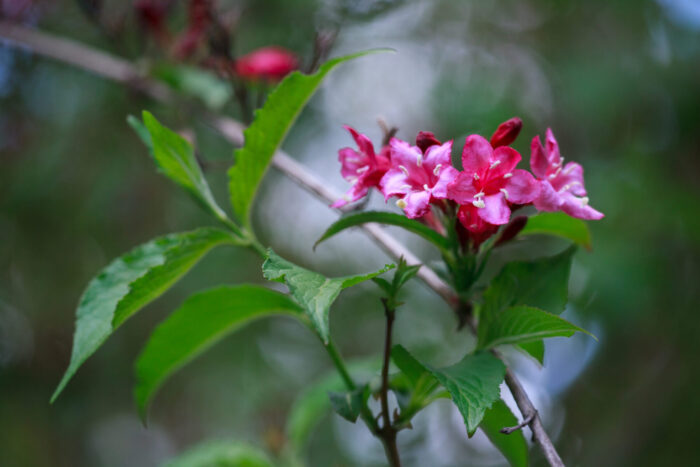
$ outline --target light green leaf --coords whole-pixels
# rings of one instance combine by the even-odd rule
[[[213,110],[219,110],[232,96],[232,89],[230,83],[219,78],[211,72],[203,69],[184,65],[174,65],[165,63],[161,63],[154,67],[151,71],[152,76],[163,81],[175,90],[191,96],[199,98],[207,107]]]
[[[266,279],[286,283],[292,295],[305,310],[314,328],[324,342],[328,343],[329,333],[329,309],[342,290],[377,276],[393,268],[395,265],[387,265],[378,271],[368,274],[333,278],[329,278],[317,273],[300,267],[282,258],[270,249],[266,260],[263,265],[263,274]]]
[[[237,217],[244,225],[250,227],[250,208],[259,185],[270,162],[297,117],[326,75],[336,66],[345,61],[365,55],[374,51],[366,51],[329,60],[321,66],[315,74],[309,75],[293,72],[284,79],[268,97],[263,107],[256,111],[254,121],[244,132],[245,142],[244,147],[235,151],[235,164],[229,171],[229,188],[232,206]]]
[[[401,415],[405,422],[409,421],[415,413],[427,406],[433,399],[431,396],[439,386],[440,384],[429,368],[424,365],[414,357],[401,345],[397,345],[392,348],[391,354],[391,358],[394,363],[399,369],[408,382],[411,390],[409,397],[402,397],[401,392],[395,391],[398,400],[402,410]]]
[[[484,293],[484,304],[482,308],[482,318],[498,312],[508,307],[516,305],[527,305],[558,314],[564,310],[568,299],[568,286],[571,264],[576,248],[572,247],[557,255],[530,262],[513,262],[506,264],[500,272],[492,281],[489,287]]]
[[[163,467],[272,467],[274,465],[263,451],[246,443],[223,441],[208,441],[189,449],[178,457],[163,464]]]
[[[144,306],[162,294],[193,266],[204,254],[217,245],[237,243],[237,239],[223,230],[208,228],[202,228],[195,231],[173,234],[158,238],[140,246],[114,261],[89,283],[80,301],[77,311],[76,327],[70,364],[51,399],[52,403],[83,362],[98,349],[107,338],[128,318]]]
[[[260,318],[275,315],[290,315],[305,319],[301,307],[288,296],[260,286],[243,285],[234,287],[224,286],[193,295],[156,328],[136,363],[136,380],[135,395],[140,414],[145,419],[146,408],[156,391],[169,376],[229,334],[247,323]]]
[[[334,411],[347,420],[353,423],[355,423],[361,412],[363,406],[366,402],[369,396],[368,386],[364,385],[352,391],[336,392],[329,392],[328,394],[331,405]]]
[[[429,371],[425,366],[414,357],[401,345],[395,345],[391,351],[391,358],[394,363],[407,378],[411,385],[411,386],[415,386],[423,375]]]
[[[390,212],[372,211],[367,211],[348,215],[341,218],[330,226],[316,242],[314,248],[322,242],[341,232],[346,229],[368,223],[377,223],[397,226],[422,237],[435,245],[443,251],[449,250],[449,244],[448,240],[437,232],[426,225],[402,215]]]
[[[546,234],[557,236],[570,240],[577,244],[589,249],[591,248],[591,235],[587,224],[582,220],[570,216],[562,212],[554,212],[550,213],[542,213],[529,217],[526,225],[518,235]]]
[[[478,336],[479,340],[478,348],[488,348],[506,344],[517,344],[535,341],[545,338],[561,336],[570,337],[576,332],[583,332],[592,336],[589,332],[567,321],[560,317],[536,308],[525,306],[516,306],[501,312],[487,319],[482,320],[479,324]]]
[[[160,171],[187,191],[209,211],[222,221],[228,221],[227,216],[215,201],[208,184],[195,157],[194,150],[188,141],[176,133],[160,124],[150,112],[143,111],[143,122],[149,133],[152,146],[152,155]],[[137,126],[131,123],[142,139],[144,138]]]
[[[494,445],[504,456],[513,467],[526,467],[529,465],[528,458],[528,447],[521,429],[507,435],[499,431],[505,427],[509,427],[518,425],[518,420],[505,403],[501,400],[497,400],[490,409],[487,410],[481,423],[480,427]]]
[[[446,368],[438,369],[431,369],[432,373],[447,390],[464,418],[468,434],[471,437],[481,422],[485,412],[500,396],[499,387],[504,378],[506,368],[500,359],[487,352],[479,352],[475,354],[470,354],[456,364]]]
[[[541,340],[536,340],[536,341],[521,343],[517,344],[517,347],[529,355],[537,361],[538,361],[540,365],[543,365],[545,348],[544,342]]]

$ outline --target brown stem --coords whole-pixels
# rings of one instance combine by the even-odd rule
[[[58,37],[4,21],[0,21],[0,36],[44,56],[73,65],[101,76],[127,85],[157,100],[167,102],[172,100],[173,94],[167,86],[145,77],[129,62],[83,45],[75,41]],[[274,156],[272,164],[289,178],[324,202],[330,204],[340,198],[341,194],[329,188],[303,166],[283,152],[279,150]],[[403,245],[397,241],[377,224],[365,224],[362,229],[391,257],[396,260],[403,256],[409,264],[421,264],[417,257]],[[552,467],[564,465],[543,427],[539,416],[535,416],[530,424],[536,442]],[[205,113],[207,120],[225,136],[230,142],[239,145],[243,143],[243,133],[244,125],[232,119],[212,114]],[[431,269],[421,266],[418,276],[451,306],[457,305],[457,298],[449,286]],[[524,418],[535,410],[533,404],[515,376],[509,370],[506,374],[506,382]]]
[[[381,407],[381,415],[383,420],[383,424],[378,434],[383,443],[387,458],[391,467],[400,467],[401,464],[396,440],[397,438],[397,431],[391,421],[391,417],[388,402],[389,380],[388,376],[389,370],[392,341],[393,324],[395,319],[395,310],[389,306],[387,300],[383,298],[383,302],[386,319],[386,326],[382,373],[381,375],[382,381],[380,393]]]

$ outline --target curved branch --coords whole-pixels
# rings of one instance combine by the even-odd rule
[[[171,101],[175,96],[167,86],[145,76],[130,62],[76,42],[5,21],[0,21],[0,37],[22,48],[26,48],[37,54],[78,67],[102,77],[122,83],[159,101]],[[524,418],[532,417],[529,425],[533,432],[535,440],[551,466],[559,467],[564,465],[551,440],[544,429],[540,417],[521,384],[512,372],[508,369],[505,380]],[[273,166],[283,173],[289,178],[324,202],[331,204],[343,195],[329,188],[303,166],[282,151],[278,151],[273,158]],[[408,264],[420,264],[419,259],[403,245],[376,224],[365,224],[362,228],[388,255],[396,260],[403,255]],[[243,124],[228,117],[207,113],[205,118],[231,142],[237,145],[243,144]],[[449,286],[432,270],[426,267],[421,267],[418,276],[450,305],[455,306],[458,300]]]

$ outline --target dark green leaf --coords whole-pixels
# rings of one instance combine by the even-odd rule
[[[363,275],[350,276],[335,278],[327,278],[320,274],[300,267],[284,259],[271,250],[268,250],[268,256],[263,265],[263,274],[266,279],[286,283],[292,295],[305,310],[309,317],[313,326],[323,341],[327,343],[329,336],[329,309],[342,290],[379,275],[394,267],[394,265],[387,265],[379,271]]]
[[[174,65],[163,63],[157,65],[151,70],[151,74],[155,77],[163,81],[175,90],[200,99],[208,108],[215,110],[220,109],[232,96],[232,92],[231,85],[226,81],[220,79],[211,72],[203,69],[184,65]]]
[[[469,437],[471,437],[481,422],[485,412],[500,396],[499,387],[504,378],[506,368],[500,359],[487,352],[481,352],[468,355],[458,363],[449,367],[440,369],[431,369],[432,373],[447,390],[463,416]]]
[[[504,456],[513,467],[527,467],[529,463],[528,460],[528,447],[521,429],[508,435],[501,433],[500,430],[505,427],[509,427],[518,425],[518,421],[506,404],[501,400],[497,400],[486,412],[482,421],[480,427],[494,445]]]
[[[539,362],[540,365],[543,365],[545,348],[544,342],[541,340],[537,340],[531,342],[521,343],[516,346],[518,347]]]
[[[521,235],[544,234],[558,236],[570,240],[577,244],[589,249],[591,248],[591,235],[587,224],[582,220],[570,216],[562,212],[553,212],[551,213],[541,213],[529,218],[526,225],[519,234]]]
[[[508,309],[480,322],[478,336],[479,340],[478,348],[488,348],[500,345],[525,343],[558,336],[571,337],[576,331],[592,335],[583,329],[572,324],[560,317],[536,308],[525,306],[517,306]]]
[[[512,262],[505,265],[501,271],[492,281],[489,287],[484,294],[484,304],[482,308],[482,316],[488,316],[513,305],[527,305],[558,314],[564,310],[568,299],[568,286],[570,269],[575,247],[572,247],[557,255],[531,262]]]
[[[449,250],[449,244],[448,240],[437,232],[426,225],[402,215],[389,212],[371,211],[348,215],[341,218],[330,226],[319,239],[315,244],[314,248],[319,244],[346,229],[368,223],[377,223],[398,226],[422,237],[444,251]]]
[[[233,209],[239,220],[246,226],[250,226],[250,208],[256,192],[266,170],[276,151],[281,144],[290,128],[305,105],[324,78],[334,67],[345,61],[371,53],[371,50],[329,60],[323,64],[315,74],[307,75],[295,72],[287,76],[268,97],[263,107],[256,111],[254,121],[244,132],[245,146],[235,152],[235,164],[229,171],[229,188]]]
[[[414,357],[401,345],[395,345],[391,351],[391,358],[394,363],[399,369],[408,379],[412,386],[415,386],[423,375],[430,371]]]
[[[147,406],[157,389],[170,375],[230,333],[253,320],[272,315],[292,315],[303,317],[303,310],[289,296],[258,286],[243,285],[234,287],[224,286],[196,294],[191,297],[156,328],[138,359],[136,365],[136,382],[135,395],[140,414],[144,420]]]
[[[221,220],[226,221],[227,217],[223,210],[218,206],[211,192],[208,184],[195,157],[194,150],[190,144],[181,136],[160,124],[150,112],[144,111],[143,116],[144,123],[150,134],[152,145],[152,154],[160,171],[187,191],[208,210]]]
[[[333,409],[336,412],[342,417],[351,422],[355,423],[361,412],[363,406],[366,402],[369,396],[369,391],[366,385],[352,391],[338,392],[328,392],[330,402]]]
[[[193,266],[205,253],[215,246],[223,244],[237,244],[236,238],[221,229],[203,228],[194,231],[164,236],[140,246],[114,261],[89,283],[80,301],[77,311],[76,327],[70,364],[50,401],[55,400],[70,379],[85,360],[96,351],[107,338],[128,318],[144,306],[162,294]]]
[[[178,457],[164,464],[164,467],[274,467],[268,456],[261,450],[255,447],[245,443],[221,441],[208,441],[190,449]]]

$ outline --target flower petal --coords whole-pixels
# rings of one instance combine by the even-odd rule
[[[508,223],[511,211],[507,204],[503,193],[496,193],[498,194],[489,195],[482,197],[485,207],[478,209],[478,215],[485,221],[491,224],[500,225]]]
[[[489,170],[488,177],[490,179],[500,177],[513,171],[521,159],[521,155],[513,148],[503,146],[496,149],[493,153],[493,160],[490,167],[493,167]]]
[[[368,157],[351,148],[347,147],[339,150],[338,153],[338,158],[341,164],[341,175],[347,180],[352,181],[359,176],[358,171],[364,167],[370,167],[370,161]]]
[[[434,198],[440,199],[444,199],[448,197],[448,185],[456,179],[459,173],[453,166],[447,166],[440,169],[438,180],[433,187],[431,191]]]
[[[537,178],[542,179],[546,178],[546,175],[549,164],[542,145],[539,136],[535,136],[531,143],[531,155],[530,164],[532,172]]]
[[[359,133],[354,129],[349,126],[345,125],[344,128],[350,132],[357,145],[361,152],[365,154],[372,160],[374,160],[375,156],[373,145],[371,141],[366,135]]]
[[[517,169],[512,172],[514,174],[508,180],[504,188],[508,194],[506,199],[510,202],[516,204],[528,204],[535,200],[540,195],[540,183],[527,171],[521,169]]]
[[[386,200],[393,196],[397,196],[404,195],[412,191],[413,187],[409,184],[409,180],[403,171],[397,168],[393,168],[386,172],[379,183],[380,190],[384,195]]]
[[[559,147],[551,129],[552,128],[548,128],[546,132],[546,148],[547,158],[550,165],[558,165],[561,163],[561,159]]]
[[[466,138],[462,154],[463,171],[470,173],[482,173],[490,167],[492,161],[493,151],[491,145],[486,139],[479,135],[471,135]]]
[[[549,212],[558,211],[561,205],[562,201],[559,193],[555,191],[549,181],[543,180],[545,181],[540,181],[540,193],[533,203],[537,210]]]
[[[357,201],[367,195],[369,187],[361,185],[360,183],[356,183],[347,191],[343,197],[331,205],[332,208],[339,208],[344,206],[351,202]]]
[[[474,181],[473,174],[465,172],[459,172],[456,176],[454,180],[447,185],[447,198],[455,201],[459,204],[464,205],[472,203],[473,198],[478,192],[477,188],[474,185]]]
[[[576,196],[586,196],[586,191],[584,186],[583,173],[583,169],[580,164],[573,162],[569,162],[551,182],[554,189],[558,191],[567,191]]]
[[[583,198],[577,197],[570,193],[563,193],[561,197],[563,201],[561,206],[561,210],[573,217],[586,220],[598,220],[604,217],[604,214],[596,210],[588,205],[588,198],[584,197]]]
[[[451,140],[439,146],[431,146],[426,153],[424,158],[425,170],[433,172],[437,166],[446,167],[452,165],[451,154],[453,141]]]
[[[405,196],[403,200],[406,204],[404,211],[407,217],[414,219],[417,218],[422,217],[429,211],[430,193],[426,191],[415,191]]]

